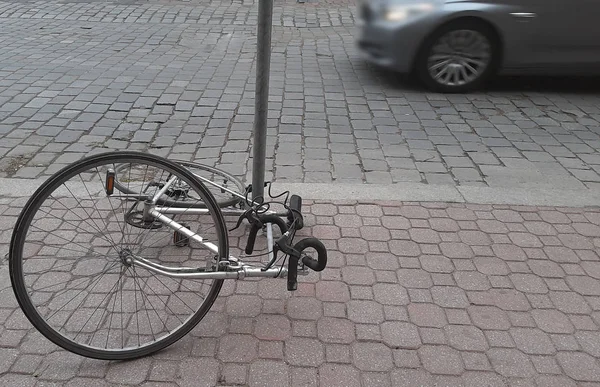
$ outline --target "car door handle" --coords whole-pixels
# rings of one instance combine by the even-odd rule
[[[523,12],[513,12],[515,13],[511,13],[510,15],[516,18],[523,19],[529,19],[537,17],[537,14],[535,13]]]

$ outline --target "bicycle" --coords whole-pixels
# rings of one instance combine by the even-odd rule
[[[145,356],[165,348],[183,337],[203,319],[217,298],[224,280],[254,277],[287,277],[288,291],[297,289],[297,275],[325,269],[327,262],[327,249],[318,239],[310,237],[293,243],[296,231],[303,227],[300,196],[286,194],[268,197],[279,200],[269,202],[260,197],[250,201],[251,185],[247,189],[233,176],[213,168],[193,163],[170,161],[161,157],[137,152],[110,152],[85,158],[58,171],[39,187],[26,204],[15,225],[10,245],[9,264],[11,282],[20,307],[33,326],[47,338],[62,348],[86,357],[108,360],[123,360]],[[245,219],[251,225],[245,250],[246,256],[251,258],[258,231],[264,230],[267,237],[267,264],[245,263],[242,259],[229,254],[229,241],[224,215],[238,215],[237,229]],[[270,208],[282,204],[285,212],[276,212]],[[280,237],[274,238],[273,224],[279,229]]]

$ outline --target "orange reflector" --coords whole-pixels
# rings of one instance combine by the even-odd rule
[[[114,191],[114,186],[115,172],[112,170],[108,170],[106,176],[106,192],[108,196],[112,195]]]

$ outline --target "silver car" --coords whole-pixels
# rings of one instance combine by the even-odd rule
[[[406,73],[413,72],[431,89],[443,92],[460,92],[476,88],[496,73],[524,74],[529,72],[559,75],[578,74],[600,74],[600,0],[358,0],[359,29],[357,40],[358,48],[367,60],[378,65]]]

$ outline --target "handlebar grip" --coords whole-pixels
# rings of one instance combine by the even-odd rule
[[[303,250],[307,248],[313,248],[317,251],[318,259],[316,260],[313,258],[306,255],[302,257],[302,261],[304,265],[317,272],[321,271],[325,269],[327,264],[327,252],[326,248],[322,242],[316,238],[310,237],[311,238],[306,238],[298,242],[294,245],[294,249],[298,251],[302,255]]]
[[[258,232],[261,228],[260,224],[254,223],[253,223],[250,230],[245,250],[245,253],[249,255],[253,253],[256,237]]]
[[[303,223],[303,218],[301,214],[302,202],[302,198],[297,195],[291,195],[290,199],[289,210],[287,218],[290,225],[296,220],[295,230],[299,230],[303,228],[304,224]]]

